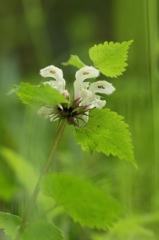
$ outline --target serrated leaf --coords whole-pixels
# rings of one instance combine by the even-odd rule
[[[83,150],[86,151],[92,152],[94,150],[101,152],[107,155],[108,157],[111,153],[113,156],[117,156],[121,159],[124,159],[130,161],[134,164],[134,158],[132,141],[130,136],[130,132],[128,130],[128,125],[123,121],[123,117],[119,115],[115,112],[111,112],[110,110],[106,108],[107,109],[95,109],[91,111],[90,112],[89,120],[87,124],[82,128],[76,129],[76,131],[74,135],[77,140],[78,144],[80,144]]]
[[[21,218],[19,217],[8,213],[0,212],[0,229],[4,229],[4,232],[6,236],[10,236],[11,239],[14,240],[17,234],[18,230],[19,227],[21,222]]]
[[[16,93],[19,98],[23,103],[31,105],[40,105],[55,106],[61,103],[68,103],[68,101],[63,95],[59,93],[59,91],[53,88],[48,84],[42,84],[38,86],[34,85],[32,85],[29,83],[21,83],[19,88],[17,89]]]
[[[52,224],[40,219],[29,225],[28,226],[25,230],[23,234],[22,240],[45,240],[43,239],[50,240],[63,240],[63,239],[62,235],[60,231],[57,227]]]
[[[104,42],[104,44],[95,45],[89,50],[89,54],[90,58],[93,62],[94,63],[94,67],[98,68],[100,71],[102,73],[108,77],[116,77],[123,74],[122,73],[125,71],[125,67],[129,64],[126,63],[128,51],[129,47],[133,41],[134,40],[131,40],[127,42],[125,41],[121,43],[108,42]]]
[[[113,198],[100,189],[99,189],[89,182],[68,174],[48,174],[44,179],[42,186],[43,192],[47,195],[52,196],[59,205],[62,205],[74,220],[76,222],[78,222],[82,225],[87,226],[91,228],[95,227],[101,229],[105,229],[107,226],[112,224],[120,213],[121,209],[117,201]]]
[[[71,55],[68,61],[63,63],[64,67],[65,66],[71,65],[78,68],[79,69],[85,66],[85,64],[81,61],[77,55]]]

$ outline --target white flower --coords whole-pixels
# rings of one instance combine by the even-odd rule
[[[37,113],[40,114],[44,115],[47,119],[49,117],[51,122],[54,121],[58,120],[59,119],[56,113],[55,115],[53,112],[53,109],[51,107],[47,106],[42,106],[38,111]]]
[[[63,77],[63,71],[60,69],[52,65],[50,66],[49,66],[45,68],[40,70],[40,72],[41,76],[46,77],[51,77],[55,79],[57,81],[52,80],[50,81],[44,82],[44,84],[48,84],[52,87],[56,89],[61,93],[64,93],[65,89],[66,82],[64,78]]]
[[[112,84],[104,80],[103,81],[99,81],[95,82],[90,85],[89,90],[95,93],[96,92],[106,94],[108,95],[114,92],[115,90],[115,89]]]
[[[99,70],[96,69],[90,66],[86,66],[82,68],[76,72],[75,77],[76,79],[74,83],[74,98],[76,99],[81,97],[81,92],[83,89],[87,89],[89,86],[89,82],[84,82],[85,79],[98,77],[99,75]]]
[[[84,67],[77,71],[75,75],[76,80],[83,82],[85,79],[90,78],[94,78],[99,76],[99,70],[98,70],[91,66],[84,66]]]
[[[106,102],[105,100],[101,100],[101,97],[96,94],[97,93],[107,94],[108,95],[114,92],[116,90],[115,89],[112,85],[112,84],[104,80],[102,81],[98,81],[90,84],[89,82],[83,82],[88,78],[94,78],[98,76],[99,76],[99,71],[93,67],[91,66],[85,66],[76,72],[76,79],[74,83],[74,98],[77,99],[79,98],[81,100],[80,103],[81,106],[88,106],[89,109],[96,107],[97,108],[101,108],[105,106]]]
[[[52,80],[44,82],[43,84],[49,84],[51,87],[56,89],[67,98],[69,98],[69,94],[67,90],[65,90],[66,81],[65,80],[63,77],[63,71],[60,69],[52,65],[40,70],[40,72],[41,76],[46,77],[51,77],[55,79],[56,80]],[[49,106],[43,106],[38,110],[38,114],[42,114],[46,116],[46,118],[49,117],[50,119],[50,121],[57,121],[55,120],[59,119],[56,113],[53,113],[54,110]]]
[[[112,84],[104,80],[97,81],[92,83],[84,80],[98,77],[100,72],[95,68],[91,66],[85,66],[76,72],[75,76],[74,87],[74,99],[71,104],[62,104],[62,103],[55,107],[49,106],[42,106],[38,111],[38,113],[50,118],[50,121],[55,121],[58,119],[66,118],[70,124],[73,124],[79,127],[78,120],[83,120],[84,122],[88,122],[89,115],[89,111],[93,108],[101,108],[105,106],[106,102],[105,100],[101,100],[101,95],[97,94],[105,94],[109,95],[115,91],[115,89]],[[68,99],[69,97],[69,92],[65,88],[66,83],[64,77],[63,79],[63,74],[62,70],[52,65],[40,70],[40,74],[44,77],[51,77],[55,79],[43,83],[45,84],[49,84],[51,87],[56,89]]]

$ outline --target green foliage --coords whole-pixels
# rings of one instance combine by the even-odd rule
[[[22,240],[45,240],[43,239],[50,240],[63,240],[62,234],[61,233],[57,227],[50,223],[48,223],[44,220],[40,219],[34,222],[29,225],[28,226],[25,230],[23,235]]]
[[[6,147],[1,147],[0,150],[0,156],[2,156],[5,162],[6,162],[13,172],[15,174],[16,180],[20,186],[22,186],[25,191],[30,195],[32,194],[38,178],[38,174],[37,173],[34,169],[32,164],[20,155],[11,149],[10,149]],[[51,199],[45,196],[44,196],[42,192],[39,193],[38,201],[37,201],[40,206],[40,209],[44,211],[53,205],[54,201]],[[8,189],[5,190],[8,191]],[[41,203],[42,205],[42,206],[40,205]]]
[[[82,225],[87,226],[91,228],[95,227],[101,229],[105,229],[107,226],[112,224],[116,220],[118,215],[121,213],[121,209],[117,201],[103,191],[97,188],[89,182],[85,180],[80,179],[74,176],[66,174],[49,174],[44,178],[42,186],[43,192],[47,195],[52,196],[58,204],[63,206],[67,212],[71,215],[75,222],[79,222]]]
[[[12,150],[8,148],[4,147],[1,147],[0,150],[0,155],[3,156],[4,159],[7,163],[9,167],[13,170],[19,183],[31,194],[35,186],[38,176],[33,169],[33,166],[28,162],[21,156]]]
[[[79,69],[85,66],[85,64],[81,61],[77,55],[71,55],[68,61],[63,63],[64,67],[65,66],[71,65],[77,67]]]
[[[127,42],[125,42],[125,41],[121,43],[108,42],[104,42],[104,44],[95,45],[89,50],[89,54],[90,58],[93,62],[94,63],[94,67],[98,68],[100,71],[102,73],[108,77],[116,77],[120,75],[125,71],[125,66],[126,68],[127,64],[125,61],[127,60],[127,55],[129,47],[133,41],[131,40]]]
[[[74,135],[78,142],[81,146],[84,151],[87,151],[91,152],[94,150],[101,152],[109,156],[111,154],[115,156],[117,156],[121,159],[124,159],[130,161],[134,163],[134,159],[133,148],[131,140],[130,133],[128,130],[128,125],[123,121],[123,117],[119,115],[115,112],[112,112],[108,109],[95,109],[91,111],[90,110],[90,114],[88,123],[82,128],[76,129],[76,131]]]
[[[92,240],[110,240],[114,239],[119,240],[128,239],[126,240],[131,240],[132,238],[136,240],[155,240],[157,239],[155,234],[154,233],[152,228],[151,230],[150,224],[155,223],[159,224],[158,223],[159,219],[159,212],[155,212],[155,213],[139,215],[130,216],[122,219],[116,223],[114,225],[107,234],[96,234],[92,236]]]
[[[105,229],[112,225],[118,218],[121,213],[121,208],[118,202],[112,197],[86,180],[82,180],[74,176],[60,173],[62,174],[49,174],[45,176],[42,182],[42,192],[38,192],[39,197],[33,195],[37,201],[36,210],[46,215],[55,204],[62,206],[75,222],[79,222],[82,226],[86,226],[92,228]],[[83,150],[91,152],[94,150],[101,152],[109,156],[110,154],[117,156],[121,159],[125,159],[134,163],[134,157],[130,134],[128,130],[128,126],[118,114],[107,109],[94,109],[90,110],[88,123],[84,126],[76,129],[75,136],[79,144],[81,144]],[[41,84],[37,86],[26,83],[22,83],[18,86],[14,86],[13,90],[22,102],[29,105],[45,106],[49,106],[53,108],[59,104],[64,104],[59,115],[64,118],[69,118],[74,119],[78,113],[78,100],[69,105],[68,101],[58,90],[53,88],[48,84]],[[99,69],[104,75],[111,77],[116,77],[120,75],[125,71],[128,49],[132,41],[120,43],[106,42],[104,44],[96,45],[89,50],[90,57],[93,62],[95,67]],[[1,154],[8,164],[14,171],[18,180],[30,194],[33,190],[37,177],[29,163],[12,151],[6,148],[1,148]],[[52,224],[43,219],[39,219],[26,225],[22,234],[22,240],[39,240],[48,239],[62,240],[63,238],[60,231]],[[70,59],[62,65],[73,65],[79,69],[86,65],[75,55],[71,55]],[[58,142],[61,131],[58,131],[52,150]],[[17,225],[11,222],[10,227],[14,226],[19,226],[20,220]],[[49,162],[54,154],[53,149],[49,158]],[[10,234],[10,229],[7,225],[7,229],[6,234]],[[2,221],[2,227],[5,226],[4,221]],[[14,237],[17,233],[17,227],[14,235]],[[86,111],[84,106],[82,112]],[[26,218],[24,226],[28,221]],[[33,207],[34,201],[32,203],[31,210]],[[21,171],[25,168],[25,172]],[[42,175],[39,176],[41,180]],[[41,202],[39,206],[39,199]],[[55,217],[54,212],[52,216]],[[47,197],[49,200],[47,203]],[[45,208],[46,204],[48,208]]]
[[[1,162],[2,166],[0,166],[0,198],[2,202],[2,200],[8,202],[9,202],[9,201],[12,197],[14,193],[15,193],[17,189],[15,185],[14,176],[13,174],[12,176],[12,172],[8,171],[8,166],[6,166],[6,168],[4,168],[2,160]]]
[[[45,105],[54,107],[60,103],[68,103],[68,102],[65,97],[61,94],[60,95],[59,91],[53,88],[48,84],[42,84],[38,86],[32,85],[28,83],[21,83],[19,87],[16,91],[16,93],[19,98],[23,103],[31,105]]]
[[[8,213],[0,212],[0,229],[4,229],[4,234],[5,232],[6,236],[11,236],[9,237],[13,240],[15,240],[16,234],[17,236],[18,227],[19,227],[21,222],[21,218],[19,218],[19,217]]]
[[[109,237],[113,238],[116,236],[118,236],[117,240],[118,238],[119,240],[126,239],[131,239],[131,236],[135,236],[133,237],[138,240],[144,239],[145,240],[150,239],[154,239],[154,236],[153,231],[145,227],[138,221],[139,219],[138,219],[134,217],[131,218],[123,219],[114,226],[110,232]]]
[[[111,161],[102,167],[103,162],[98,154],[94,154],[87,160],[87,154],[83,154],[76,147],[69,135],[65,134],[63,144],[59,146],[59,150],[57,154],[59,161],[54,167],[60,171],[65,170],[76,173],[77,169],[84,174],[95,174],[102,169],[107,172],[113,182],[113,190],[128,211],[143,213],[147,210],[150,211],[159,209],[159,188],[158,190],[159,176],[158,172],[159,166],[159,149],[158,145],[159,139],[159,126],[158,122],[159,116],[158,85],[158,55],[159,51],[158,30],[159,25],[158,16],[159,1],[151,1],[140,0],[130,1],[103,1],[99,2],[81,1],[72,1],[73,6],[71,8],[67,1],[63,1],[61,7],[61,1],[42,1],[42,5],[37,1],[23,1],[23,8],[26,14],[22,14],[19,1],[17,0],[13,1],[8,1],[9,5],[4,1],[0,1],[1,17],[1,22],[0,26],[1,30],[0,45],[1,49],[0,62],[1,75],[0,86],[0,103],[1,107],[0,124],[0,141],[2,145],[6,145],[18,149],[23,154],[20,142],[21,137],[20,133],[25,132],[23,140],[27,153],[31,152],[38,157],[39,150],[48,145],[53,139],[52,133],[48,136],[47,131],[42,141],[38,141],[38,148],[30,149],[31,141],[27,142],[27,133],[30,139],[34,141],[38,140],[35,134],[35,123],[37,128],[37,122],[28,121],[28,113],[25,126],[19,124],[22,118],[21,110],[11,97],[6,97],[5,94],[11,84],[27,75],[30,82],[36,78],[35,73],[39,66],[44,67],[47,62],[57,61],[62,58],[65,54],[74,49],[81,53],[88,49],[86,45],[106,36],[110,39],[114,36],[119,40],[128,40],[134,38],[135,42],[129,68],[131,75],[130,77],[129,70],[126,77],[122,77],[116,82],[117,94],[113,95],[111,99],[111,106],[115,108],[118,113],[123,113],[132,128],[135,147],[135,153],[140,169],[136,174],[135,170],[121,162]],[[87,231],[90,235],[90,231],[84,228],[77,231],[62,217],[65,225],[64,227],[67,240],[100,240],[95,237],[83,237],[83,231]],[[122,240],[147,240],[147,237],[133,237],[131,231],[128,237],[123,237],[118,230],[118,235],[113,237],[109,237],[109,240],[119,240],[119,235]],[[159,224],[155,223],[145,226],[156,231],[156,237],[152,238],[156,240],[159,238]],[[56,27],[59,29],[58,33],[54,31],[52,24],[52,18],[54,18],[54,23],[63,23]],[[88,23],[83,26],[85,18],[91,22],[90,29]],[[90,4],[94,3],[93,9],[97,6],[97,11],[91,11]],[[39,132],[43,127],[45,121],[40,121]],[[16,198],[14,209],[18,208],[19,200]],[[0,159],[0,170],[6,175],[1,166],[2,162]],[[47,124],[52,129],[56,124]],[[20,201],[20,209],[25,202]],[[13,210],[13,204],[11,203],[10,209]],[[101,240],[107,240],[106,235]],[[31,127],[33,132],[28,132]],[[75,161],[71,160],[76,155]],[[93,230],[92,235],[97,232]],[[84,57],[82,60],[87,63]],[[2,202],[1,207],[5,205]],[[122,228],[125,228],[124,222]],[[134,94],[131,89],[135,90]]]

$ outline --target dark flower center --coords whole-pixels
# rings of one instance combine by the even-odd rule
[[[82,120],[84,123],[84,120],[82,118],[83,115],[86,115],[86,111],[89,111],[85,109],[85,107],[77,105],[73,103],[72,106],[68,106],[67,104],[61,104],[57,106],[56,111],[57,116],[61,119],[67,119],[67,120],[69,124],[73,124],[75,126],[80,127],[79,124],[79,120]]]
[[[62,105],[57,107],[58,115],[62,118],[66,118],[68,120],[71,118],[75,118],[78,114],[79,113],[75,110],[77,109],[75,109],[71,106],[72,107],[64,106],[61,104]]]

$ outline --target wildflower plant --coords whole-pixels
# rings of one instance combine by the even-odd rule
[[[64,239],[60,230],[54,224],[40,217],[31,223],[30,217],[40,191],[47,196],[53,198],[57,205],[62,205],[68,214],[72,217],[75,222],[79,222],[82,226],[86,226],[92,228],[105,229],[111,225],[121,215],[121,206],[114,198],[88,181],[66,173],[47,173],[54,156],[54,154],[62,135],[66,125],[74,125],[74,136],[78,144],[80,144],[83,151],[88,151],[91,153],[94,151],[101,152],[108,156],[112,155],[131,162],[135,165],[131,135],[128,129],[128,125],[124,122],[124,118],[106,107],[106,101],[103,96],[111,94],[115,91],[115,87],[110,82],[106,81],[106,77],[115,78],[122,74],[125,70],[128,50],[132,41],[119,43],[107,42],[92,47],[89,51],[89,55],[92,62],[92,66],[88,66],[80,60],[78,56],[72,55],[68,61],[62,64],[66,66],[71,65],[77,68],[73,85],[73,94],[71,95],[67,88],[67,82],[61,69],[53,65],[48,66],[40,70],[40,74],[43,78],[42,84],[34,85],[27,83],[22,83],[14,89],[15,93],[24,104],[33,105],[37,105],[37,113],[44,116],[52,125],[55,120],[60,123],[55,136],[49,157],[46,162],[37,181],[34,191],[22,218],[11,214],[0,212],[0,228],[3,228],[7,236],[14,240],[33,240],[37,239],[41,240],[45,239],[50,240],[60,240]],[[95,79],[100,77],[100,81]]]

